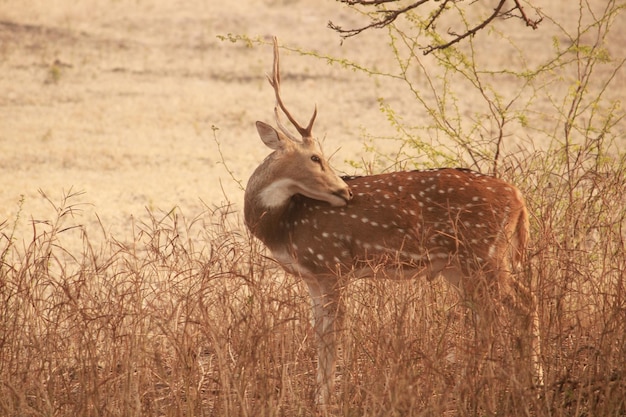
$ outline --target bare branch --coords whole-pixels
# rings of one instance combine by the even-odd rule
[[[514,0],[516,7],[514,7],[511,11],[515,10],[515,9],[519,10],[519,11],[521,15],[521,19],[525,22],[527,26],[531,27],[533,29],[537,29],[537,28],[539,24],[543,19],[542,17],[536,20],[529,19],[525,13],[523,8],[519,2],[519,0]]]
[[[453,0],[444,0],[442,4],[439,6],[438,10],[434,13],[432,17],[428,23],[425,27],[427,29],[434,27],[434,23],[441,15],[446,8],[448,3],[451,1],[455,1]]]
[[[428,54],[434,50],[445,49],[452,45],[457,43],[469,36],[473,35],[485,27],[498,16],[506,0],[500,0],[499,4],[496,7],[491,15],[481,23],[473,28],[461,34],[457,34],[452,40],[444,44],[440,45],[432,45],[428,47],[424,50],[424,55]]]
[[[381,10],[376,12],[383,14],[382,18],[371,23],[363,27],[355,29],[344,29],[330,21],[329,20],[328,27],[338,32],[344,38],[355,36],[368,29],[373,28],[382,28],[392,23],[401,15],[426,3],[431,0],[420,0],[415,3],[409,5],[403,8],[394,10]],[[369,6],[374,5],[379,5],[385,3],[391,3],[399,0],[374,0],[370,1],[364,0],[339,0],[349,5],[354,5],[356,4]]]
[[[327,26],[339,33],[342,38],[346,38],[355,36],[369,29],[378,29],[383,28],[394,23],[398,17],[429,2],[430,0],[419,0],[404,7],[393,9],[385,9],[378,7],[400,1],[398,0],[337,0],[352,7],[358,6],[371,7],[377,8],[371,14],[380,16],[379,18],[373,17],[371,22],[364,26],[352,29],[345,29],[331,21]],[[455,37],[449,41],[440,45],[430,44],[423,49],[425,55],[437,50],[445,49],[461,41],[466,38],[475,34],[486,27],[495,19],[499,17],[506,18],[517,18],[523,21],[529,27],[536,29],[542,20],[542,17],[535,20],[529,18],[519,0],[513,0],[513,6],[508,10],[502,10],[507,0],[500,0],[493,13],[481,22],[472,28],[461,33],[447,32]],[[424,26],[425,29],[434,29],[436,21],[445,13],[450,3],[456,3],[457,0],[433,0],[439,4]]]

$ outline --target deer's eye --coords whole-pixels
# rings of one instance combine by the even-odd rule
[[[316,163],[321,163],[321,160],[319,156],[315,155],[313,155],[312,157],[311,155],[311,160]]]

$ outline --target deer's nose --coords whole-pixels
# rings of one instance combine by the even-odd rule
[[[334,193],[334,194],[343,199],[347,203],[353,198],[353,194],[351,189],[348,187],[341,189]]]

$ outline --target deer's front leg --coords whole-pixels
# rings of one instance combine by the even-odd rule
[[[336,344],[336,336],[342,316],[342,308],[340,303],[339,290],[334,280],[324,281],[314,280],[307,283],[312,301],[313,322],[313,326],[315,333],[318,354],[316,398],[317,405],[325,405],[329,404],[335,378]]]

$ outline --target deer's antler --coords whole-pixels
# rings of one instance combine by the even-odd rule
[[[293,140],[297,140],[282,123],[279,116],[278,106],[302,137],[302,141],[306,142],[313,139],[312,132],[313,125],[317,115],[317,105],[306,128],[302,127],[289,112],[283,102],[280,95],[280,81],[279,58],[279,54],[277,38],[273,37],[274,50],[274,59],[272,76],[267,77],[270,84],[274,90],[278,107],[275,107],[275,116],[278,126],[283,133]]]

